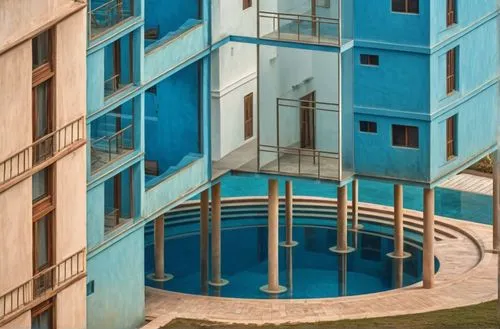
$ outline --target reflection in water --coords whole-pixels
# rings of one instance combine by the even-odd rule
[[[393,239],[364,232],[353,232],[349,234],[352,244],[358,247],[354,252],[344,255],[333,254],[327,249],[336,243],[336,230],[330,227],[295,225],[293,229],[294,240],[300,243],[293,248],[279,248],[280,257],[279,265],[281,284],[288,287],[288,293],[277,295],[276,298],[318,298],[356,295],[383,291],[412,284],[421,280],[422,253],[420,249],[410,245],[405,246],[407,250],[412,253],[412,257],[398,263],[384,255],[393,250]],[[241,298],[272,298],[267,294],[263,293],[258,289],[267,279],[267,227],[263,218],[261,225],[250,227],[236,227],[222,230],[222,271],[231,283],[220,289],[207,286],[210,264],[205,265],[200,254],[203,253],[198,232],[181,234],[165,239],[165,256],[169,261],[169,270],[176,274],[175,279],[164,283],[159,287],[157,283],[146,280],[146,284],[168,290],[186,293]],[[145,272],[150,273],[154,268],[154,245],[147,245],[145,253]],[[285,237],[285,227],[280,227],[280,236]]]

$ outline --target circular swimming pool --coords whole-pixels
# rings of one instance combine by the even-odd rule
[[[260,291],[260,287],[267,283],[267,229],[265,217],[243,217],[223,221],[221,240],[222,277],[230,282],[227,286],[216,288],[211,287],[206,283],[210,276],[210,270],[200,270],[200,245],[199,226],[196,222],[196,217],[167,225],[166,229],[168,233],[165,242],[165,270],[174,275],[174,279],[166,282],[157,282],[146,279],[147,286],[183,293],[238,298],[252,298],[256,299],[279,298],[283,299],[300,298],[326,298],[358,295],[385,291],[408,286],[421,281],[422,265],[422,250],[417,236],[405,243],[405,251],[411,253],[411,257],[404,259],[394,259],[387,256],[393,249],[393,241],[387,228],[382,229],[372,222],[370,231],[348,231],[349,246],[356,248],[354,252],[343,255],[333,253],[328,249],[336,244],[336,230],[331,221],[303,217],[294,219],[296,223],[293,230],[293,237],[299,244],[292,248],[279,247],[279,279],[281,285],[287,287],[287,292],[277,295],[269,295]],[[152,228],[146,229],[145,274],[154,273],[154,247],[152,241]],[[282,226],[280,230],[280,240],[284,240],[286,229]],[[436,261],[436,271],[440,264]]]

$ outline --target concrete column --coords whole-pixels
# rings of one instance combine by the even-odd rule
[[[434,193],[434,189],[424,188],[424,222],[423,253],[423,286],[428,289],[434,287],[434,208],[435,204]]]
[[[339,296],[347,296],[348,293],[347,288],[347,255],[345,254],[339,254],[338,257],[338,292]]]
[[[221,274],[221,207],[220,186],[220,182],[212,186],[212,198],[211,202],[212,208],[212,218],[211,222],[212,230],[211,239],[212,255],[212,276],[211,281],[208,283],[213,286],[225,286],[229,281],[222,279]]]
[[[341,186],[343,187],[338,187],[338,209],[337,218],[338,216],[337,225],[337,247],[339,251],[347,250],[347,190],[345,186]]]
[[[393,266],[393,280],[394,288],[402,288],[403,286],[403,270],[404,260],[401,258],[397,259],[394,259]]]
[[[209,194],[208,189],[201,192],[200,205],[200,273],[201,287],[203,293],[208,293],[208,275],[209,239],[208,235],[209,233]]]
[[[279,228],[279,203],[278,184],[277,180],[270,179],[268,185],[268,285],[261,287],[261,290],[270,293],[275,294],[284,292],[287,288],[279,286],[279,252],[278,248]]]
[[[293,241],[293,184],[291,180],[286,182],[285,205],[286,230],[286,240],[280,243],[280,246],[287,247],[293,247],[299,244],[295,241]]]
[[[359,185],[357,179],[354,179],[352,183],[352,228],[355,229],[360,229],[361,227],[359,224],[358,203],[358,189]]]
[[[173,275],[165,273],[165,259],[164,246],[165,236],[164,234],[165,220],[163,215],[155,219],[154,224],[154,246],[155,266],[155,270],[154,274],[148,276],[149,279],[162,282],[167,281],[173,278]]]
[[[496,151],[493,157],[494,161],[493,168],[493,246],[493,250],[500,251],[500,151]]]

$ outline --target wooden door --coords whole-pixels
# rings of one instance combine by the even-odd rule
[[[301,98],[300,117],[300,147],[302,148],[315,149],[315,92],[312,92]]]
[[[253,93],[249,93],[251,94],[246,95],[244,99],[244,139],[246,140],[252,137],[253,137]]]

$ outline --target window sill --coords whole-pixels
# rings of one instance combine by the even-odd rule
[[[415,151],[419,151],[420,149],[419,147],[415,147],[403,146],[392,145],[392,148],[397,149],[408,150]]]

